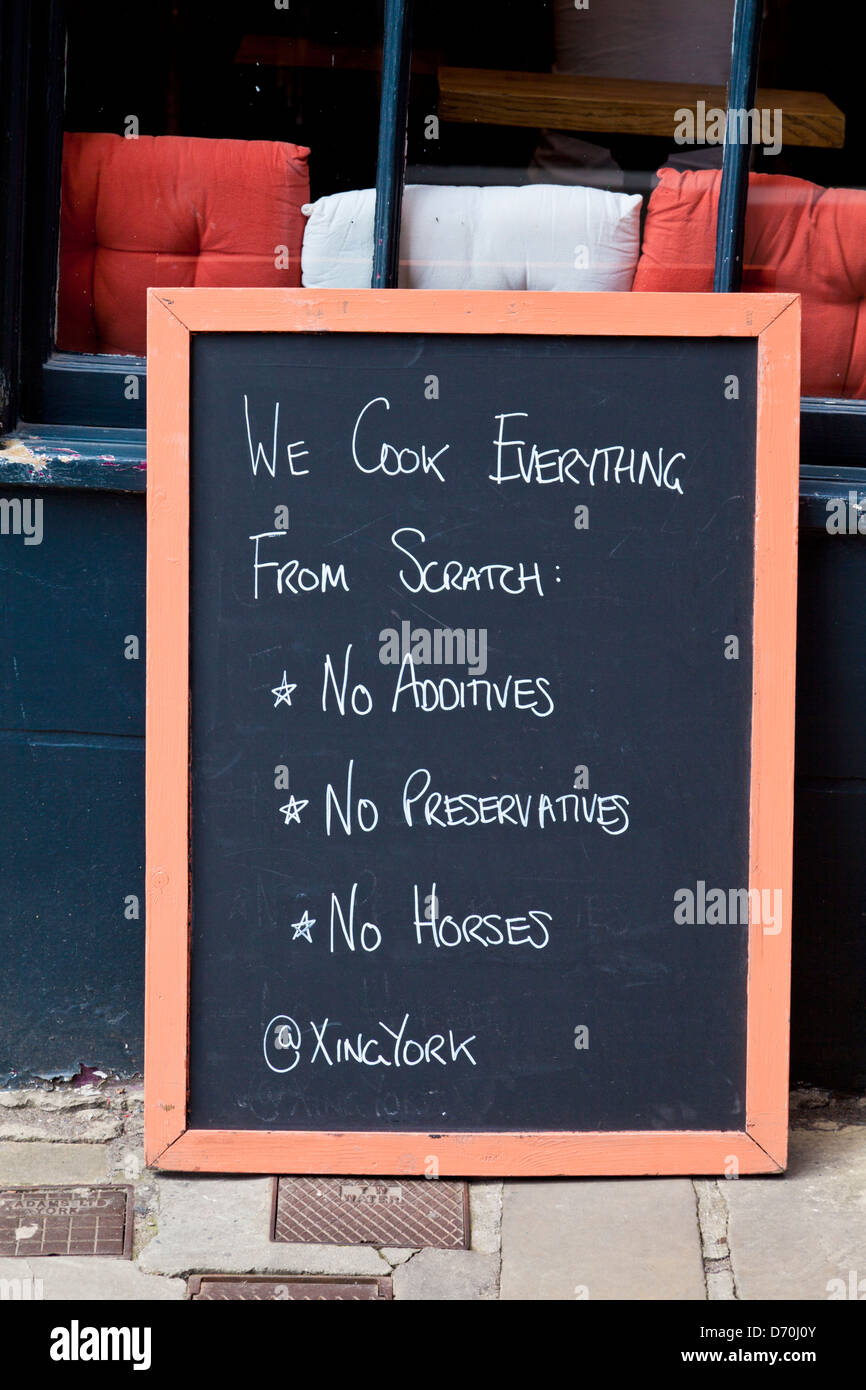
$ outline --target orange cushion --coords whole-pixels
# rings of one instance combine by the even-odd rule
[[[825,188],[788,176],[751,174],[745,233],[743,291],[799,292],[802,297],[802,391],[804,395],[866,398],[866,191]],[[633,286],[634,291],[711,291],[712,287],[720,172],[714,171],[684,172],[663,168],[648,207],[642,251]]]
[[[134,139],[106,133],[65,135],[63,157],[57,347],[64,351],[145,354],[147,286],[300,286],[300,251],[305,221],[300,207],[309,200],[308,148],[275,142],[144,136]]]

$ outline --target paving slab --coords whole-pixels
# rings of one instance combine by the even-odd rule
[[[470,1250],[465,1251],[425,1249],[418,1252],[407,1262],[398,1266],[393,1273],[394,1299],[410,1301],[492,1301],[498,1299],[499,1257]]]
[[[0,1260],[0,1289],[4,1299],[41,1298],[45,1301],[155,1301],[178,1300],[185,1298],[186,1285],[184,1280],[146,1275],[130,1261],[122,1259],[52,1257],[46,1258]]]
[[[471,1250],[486,1254],[498,1254],[500,1249],[503,1183],[499,1181],[477,1181],[469,1184],[470,1228]]]
[[[707,1299],[694,1188],[688,1179],[507,1181],[503,1188],[501,1297],[505,1300],[703,1300]]]
[[[269,1240],[272,1185],[272,1178],[169,1177],[157,1176],[156,1234],[141,1251],[138,1262],[144,1271],[160,1274],[270,1272],[389,1275],[391,1266],[372,1246],[348,1247],[273,1243]]]
[[[119,1137],[123,1131],[123,1121],[119,1115],[112,1115],[104,1108],[91,1106],[83,1108],[69,1108],[60,1110],[29,1106],[23,1107],[3,1107],[0,1111],[0,1139],[18,1142],[38,1141],[53,1142],[84,1142],[99,1143]]]
[[[25,1143],[10,1141],[0,1143],[0,1186],[29,1186],[75,1184],[80,1185],[107,1181],[111,1175],[112,1163],[108,1146],[86,1143],[61,1143],[34,1141]]]
[[[740,1300],[823,1300],[850,1296],[859,1286],[859,1298],[866,1298],[866,1125],[842,1127],[834,1131],[796,1129],[791,1132],[788,1173],[781,1177],[747,1178],[718,1184],[729,1209],[728,1238],[737,1293]]]

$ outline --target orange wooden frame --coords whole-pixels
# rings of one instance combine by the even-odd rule
[[[793,793],[800,307],[798,295],[755,295],[212,289],[149,290],[148,325],[147,798],[147,936],[145,1128],[147,1163],[166,1170],[223,1172],[421,1174],[433,1154],[441,1176],[690,1174],[779,1172],[786,1163]],[[758,385],[749,867],[750,887],[782,887],[784,909],[781,930],[772,936],[752,922],[748,942],[746,1113],[741,1131],[463,1133],[238,1131],[187,1129],[189,958],[189,677],[189,381],[191,333],[285,331],[757,337]]]

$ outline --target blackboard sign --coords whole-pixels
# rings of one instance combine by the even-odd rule
[[[793,296],[469,295],[401,292],[151,291],[149,346],[148,941],[147,1123],[149,1160],[161,1167],[274,1172],[600,1173],[777,1170],[785,1161],[792,773],[799,304]]]

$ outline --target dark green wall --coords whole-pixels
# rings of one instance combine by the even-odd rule
[[[83,474],[98,486],[68,488],[75,467],[61,464],[51,470],[53,486],[19,488],[27,468],[3,466],[0,494],[43,500],[43,544],[25,547],[21,536],[0,535],[0,860],[2,871],[0,1006],[0,1085],[74,1072],[81,1063],[131,1075],[142,1069],[144,894],[144,686],[145,514],[142,473],[109,474],[104,467]],[[866,1086],[866,552],[866,538],[828,535],[826,498],[847,493],[855,472],[801,481],[801,516],[792,1032],[792,1080],[848,1089]],[[126,637],[140,637],[139,660],[126,659]],[[139,917],[130,916],[129,897],[139,898]],[[107,491],[106,483],[131,487],[136,491]]]

